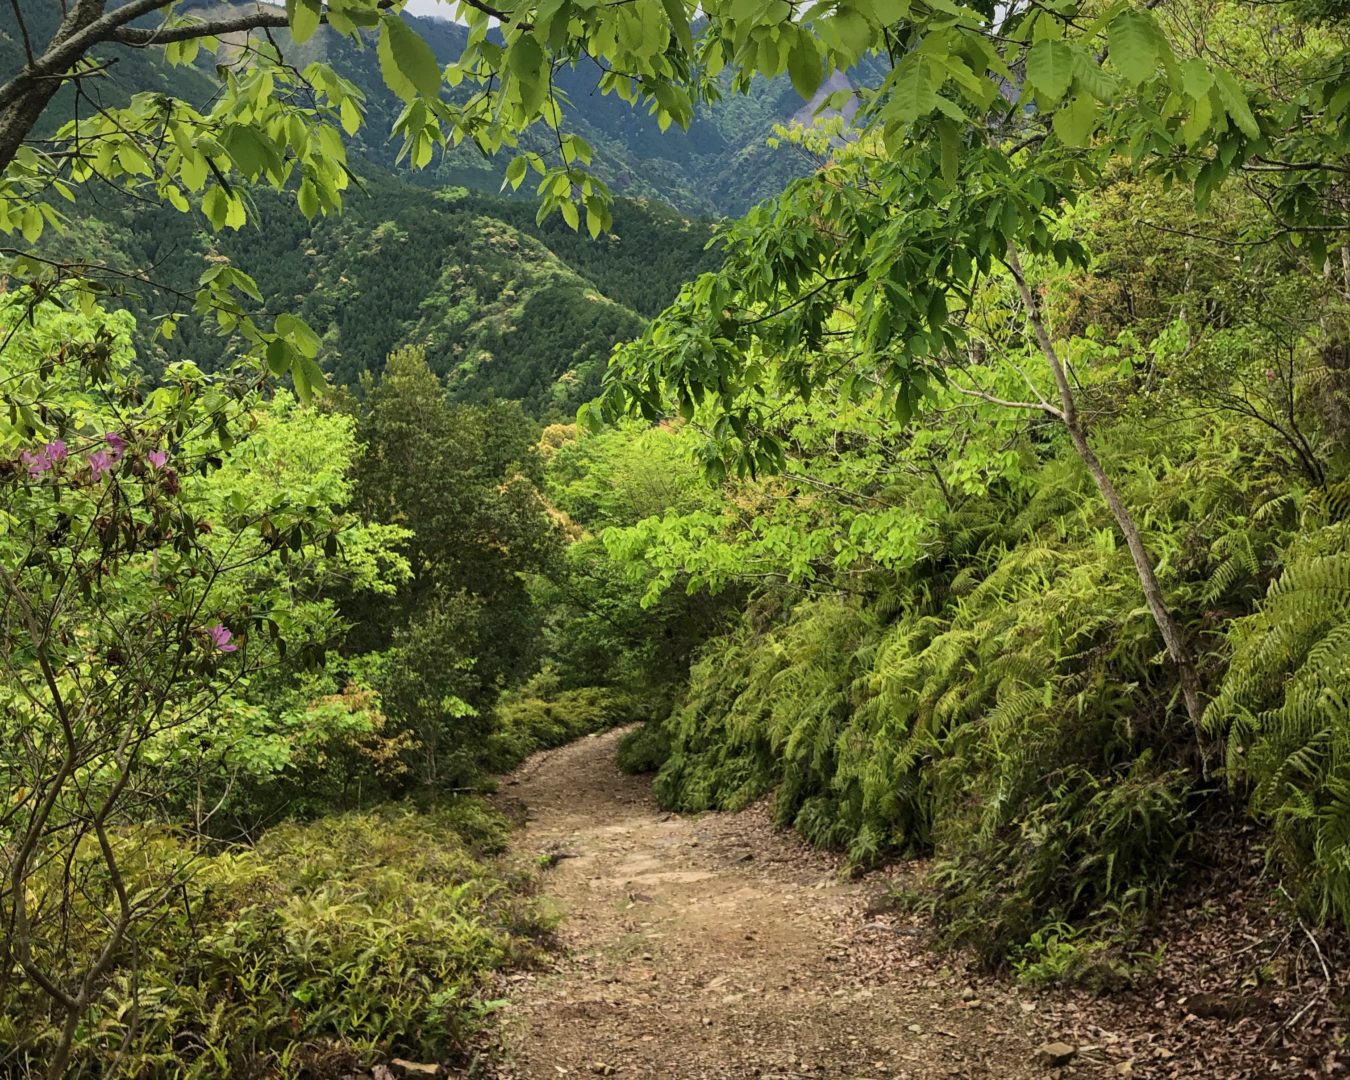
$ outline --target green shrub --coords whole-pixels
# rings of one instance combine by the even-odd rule
[[[1289,548],[1282,575],[1273,584],[1257,612],[1232,624],[1229,634],[1234,656],[1227,676],[1205,719],[1212,732],[1228,737],[1227,772],[1233,785],[1250,791],[1253,813],[1271,828],[1274,852],[1306,904],[1321,918],[1333,916],[1350,926],[1350,522],[1343,521],[1310,531]]]
[[[1082,468],[1065,456],[1046,460],[1025,499],[1006,495],[965,513],[927,563],[915,567],[891,610],[874,599],[829,595],[795,601],[785,619],[753,621],[710,643],[693,668],[686,696],[663,727],[671,747],[654,784],[662,803],[678,810],[736,809],[773,790],[777,820],[862,865],[909,852],[934,854],[931,901],[947,939],[972,947],[991,963],[1004,963],[1046,925],[1068,923],[1123,940],[1176,877],[1198,799],[1193,733],[1172,703],[1177,689],[1124,544],[1119,544]],[[1199,602],[1229,547],[1194,536],[1194,518],[1210,513],[1224,527],[1242,496],[1213,463],[1197,460],[1164,477],[1140,474],[1139,491],[1152,491],[1158,546],[1187,576],[1168,581],[1170,589]],[[1225,569],[1225,596],[1248,586]]]
[[[77,1076],[104,1075],[118,1059],[120,1074],[202,1076],[329,1075],[392,1053],[438,1059],[456,1050],[491,1004],[477,999],[485,976],[492,970],[531,959],[545,928],[521,885],[481,859],[504,843],[506,825],[479,802],[455,801],[427,813],[400,806],[275,827],[252,848],[199,856],[194,861],[187,839],[168,831],[118,839],[139,852],[126,866],[150,883],[165,877],[165,867],[186,864],[172,917],[144,929],[79,1028],[74,1055]],[[57,1035],[29,983],[4,979],[0,984],[0,1046],[16,1047],[17,1061],[41,1062]]]
[[[536,684],[526,686],[520,693],[504,697],[496,709],[494,730],[488,740],[483,759],[484,768],[496,772],[508,771],[537,751],[558,746],[585,735],[636,721],[648,713],[647,703],[633,694],[612,688],[594,687],[553,691],[550,687]]]
[[[629,732],[620,740],[617,751],[617,764],[621,771],[630,774],[656,773],[661,767],[670,754],[670,742],[660,723],[647,722]]]

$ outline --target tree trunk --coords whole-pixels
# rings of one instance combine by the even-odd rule
[[[106,0],[80,0],[70,8],[52,39],[43,49],[41,55],[34,58],[0,90],[0,173],[8,167],[59,89],[73,64],[83,55],[82,51],[73,58],[67,57],[62,47],[95,22],[103,13]]]
[[[1198,726],[1204,711],[1194,659],[1184,633],[1170,612],[1139,528],[1092,448],[1078,415],[1073,391],[1046,327],[1036,298],[1027,283],[1016,249],[1010,243],[1007,254],[1007,262],[1039,346],[1054,376],[1060,401],[1059,418],[1067,430],[1072,444],[1089,471],[1123,535],[1135,566],[1146,601],[1177,672],[1184,705],[1192,724]]]

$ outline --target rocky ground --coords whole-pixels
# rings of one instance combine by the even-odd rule
[[[502,786],[502,802],[523,821],[517,852],[543,866],[544,898],[560,915],[560,948],[551,969],[507,976],[497,1044],[465,1074],[502,1080],[552,1080],[598,1076],[684,1080],[762,1080],[1141,1077],[1263,1078],[1341,1075],[1337,974],[1347,959],[1257,890],[1236,887],[1260,876],[1242,843],[1179,897],[1162,919],[1161,962],[1152,977],[1116,995],[1030,989],[979,972],[957,955],[933,951],[922,917],[898,913],[886,897],[923,867],[903,866],[859,880],[845,880],[838,860],[773,827],[762,807],[741,813],[680,817],[659,810],[647,779],[623,776],[613,764],[618,731],[538,755]]]

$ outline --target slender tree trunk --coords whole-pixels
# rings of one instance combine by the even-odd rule
[[[1027,283],[1016,249],[1009,244],[1007,262],[1039,346],[1053,374],[1060,399],[1059,417],[1067,430],[1074,448],[1086,466],[1123,535],[1135,566],[1149,609],[1162,636],[1168,653],[1177,671],[1184,705],[1192,724],[1199,725],[1203,712],[1198,677],[1193,656],[1183,631],[1170,612],[1140,530],[1091,446],[1078,414],[1073,391],[1045,324],[1037,299]]]

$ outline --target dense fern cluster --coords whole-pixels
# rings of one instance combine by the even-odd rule
[[[1158,630],[1143,602],[1135,569],[1084,466],[1059,435],[1034,421],[979,437],[954,404],[929,416],[922,432],[860,428],[849,442],[834,415],[834,454],[807,445],[768,497],[753,483],[732,497],[712,533],[707,513],[610,534],[611,549],[657,562],[676,551],[681,566],[725,566],[740,551],[743,569],[768,582],[732,631],[711,641],[693,667],[686,694],[661,731],[669,745],[655,791],[673,809],[737,808],[771,792],[777,821],[863,865],[908,852],[933,854],[930,896],[947,934],[996,962],[1013,959],[1038,971],[1035,941],[1064,943],[1067,925],[1125,942],[1180,872],[1210,809],[1236,790],[1271,825],[1281,863],[1321,911],[1350,920],[1350,554],[1337,481],[1344,464],[1323,412],[1298,403],[1294,429],[1314,447],[1327,484],[1313,481],[1279,427],[1236,409],[1205,410],[1205,397],[1122,396],[1120,344],[1079,338],[1077,374],[1098,414],[1092,439],[1148,535],[1160,578],[1195,650],[1211,702],[1203,730],[1189,723]],[[886,555],[821,543],[808,564],[768,544],[773,521],[794,519],[857,540],[860,498],[877,519],[894,506],[900,522],[923,516],[908,558]],[[1088,978],[1117,977],[1093,945],[1083,945]],[[1155,357],[1188,348],[1174,326],[1154,343]],[[1315,371],[1317,356],[1304,348],[1300,381]],[[930,440],[940,431],[946,448],[933,454]],[[847,488],[851,500],[822,495]]]
[[[1283,864],[1294,871],[1304,894],[1313,898],[1323,916],[1332,915],[1350,925],[1350,522],[1324,524],[1299,537],[1287,552],[1283,570],[1258,611],[1232,624],[1233,663],[1207,718],[1214,732],[1226,736],[1228,775],[1251,787],[1252,809],[1270,825]]]
[[[1177,849],[1185,840],[1192,781],[1160,748],[1186,737],[1167,728],[1171,678],[1157,657],[1160,643],[1137,597],[1128,559],[1096,516],[1085,512],[1075,532],[1060,536],[1078,479],[1054,461],[1046,469],[1065,478],[1057,500],[1043,489],[1003,526],[998,503],[988,506],[982,543],[936,580],[924,579],[887,620],[858,598],[827,596],[796,605],[784,623],[758,632],[749,624],[713,643],[694,670],[687,700],[667,724],[672,753],[656,780],[658,795],[678,809],[736,808],[772,789],[777,820],[863,864],[900,852],[937,851],[939,898],[951,934],[998,958],[1046,924],[1089,918],[1111,920],[1142,909],[1167,879]]]

